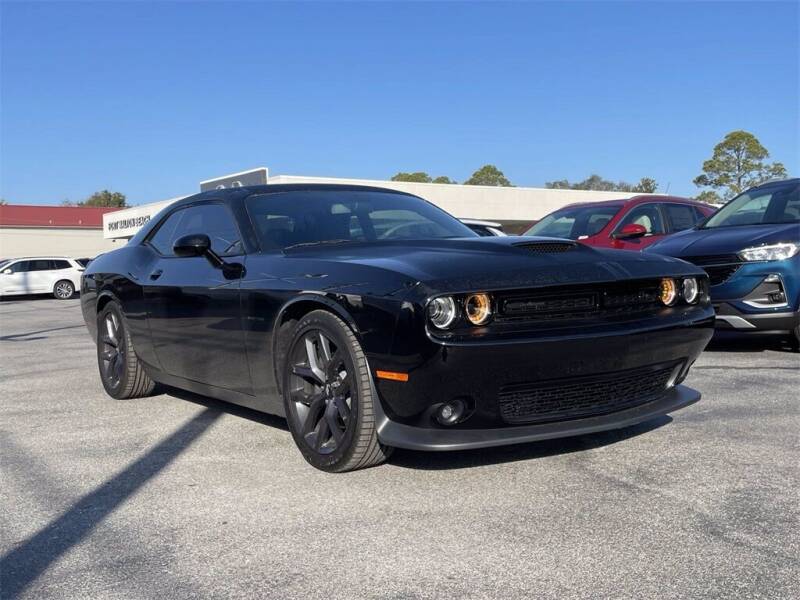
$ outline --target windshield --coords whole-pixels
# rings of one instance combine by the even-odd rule
[[[12,261],[8,259],[5,260],[0,260],[0,269],[2,269]]]
[[[279,249],[303,245],[390,240],[409,240],[478,237],[469,228],[444,211],[417,197],[392,193],[346,190],[304,191],[251,195],[245,203],[264,249]]]
[[[526,231],[523,235],[530,236],[540,236],[564,238],[575,240],[591,236],[600,232],[616,214],[621,208],[619,204],[568,207],[550,214],[545,217]]]
[[[729,202],[703,224],[702,229],[762,224],[800,223],[800,184],[796,180],[782,184],[765,186],[765,187],[744,192]]]

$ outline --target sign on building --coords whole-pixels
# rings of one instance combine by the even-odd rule
[[[222,189],[255,185],[263,185],[267,184],[268,172],[268,168],[258,168],[254,169],[203,181],[200,182],[200,191],[203,192],[218,189]]]

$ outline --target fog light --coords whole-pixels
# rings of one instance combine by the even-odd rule
[[[768,294],[768,298],[770,302],[775,303],[786,303],[786,298],[785,294],[781,291]]]
[[[677,298],[677,288],[675,280],[670,278],[662,278],[660,285],[660,298],[663,304],[670,306],[674,304]]]
[[[466,409],[465,403],[460,398],[446,403],[442,404],[436,412],[436,419],[441,425],[448,426],[455,424],[464,416]]]

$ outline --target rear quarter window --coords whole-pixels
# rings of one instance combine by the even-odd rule
[[[695,225],[698,221],[697,214],[693,206],[684,204],[665,203],[663,207],[670,225],[671,232],[677,232],[689,229]]]

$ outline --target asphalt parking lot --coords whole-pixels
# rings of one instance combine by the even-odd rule
[[[800,575],[800,427],[799,410],[800,358],[779,338],[728,335],[716,340],[695,366],[687,382],[704,393],[703,401],[667,418],[625,430],[553,442],[453,454],[430,454],[398,451],[387,465],[345,475],[326,475],[303,462],[282,420],[185,393],[124,402],[106,398],[97,375],[93,344],[83,326],[77,300],[24,299],[0,301],[0,351],[2,458],[0,567],[3,597],[56,598],[457,598],[720,597],[797,598]]]

